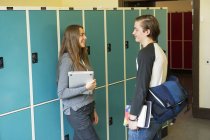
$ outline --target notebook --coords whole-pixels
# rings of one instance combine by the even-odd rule
[[[69,73],[68,71],[69,83],[69,88],[74,88],[83,86],[88,82],[92,81],[94,77],[94,72],[92,71],[70,71]],[[93,91],[87,91],[84,93],[82,94],[90,94],[92,93],[89,93]]]
[[[149,128],[150,124],[151,113],[152,103],[151,101],[146,101],[145,105],[143,105],[142,109],[138,117],[138,121],[137,126],[141,128]],[[128,126],[128,123],[130,111],[131,106],[130,105],[126,105],[125,112],[124,122],[124,126]]]

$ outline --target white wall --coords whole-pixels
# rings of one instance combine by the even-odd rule
[[[168,12],[188,12],[192,10],[192,6],[191,1],[193,0],[181,0],[177,1],[160,1],[156,2],[156,6],[159,7],[168,7]]]
[[[210,108],[210,67],[210,40],[209,36],[210,30],[210,7],[209,9],[210,4],[210,0],[200,0],[200,24],[199,49],[199,71],[199,106],[202,108]],[[207,61],[209,61],[209,64],[207,64]],[[195,26],[194,28],[196,28]]]

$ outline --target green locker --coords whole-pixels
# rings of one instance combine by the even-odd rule
[[[61,40],[62,42],[63,35],[65,30],[68,25],[76,24],[83,25],[82,16],[82,10],[61,10],[59,11],[60,23],[60,34]]]
[[[166,51],[167,52],[168,52],[167,41],[167,28],[168,30],[167,25],[167,20],[168,22],[167,17],[167,9],[156,9],[155,12],[155,16],[158,20],[160,28],[160,34],[158,38],[158,43],[162,49]]]
[[[107,140],[107,129],[106,129],[107,127],[106,122],[107,118],[106,111],[106,92],[105,88],[100,88],[95,91],[94,98],[95,96],[96,109],[99,119],[99,121],[97,125],[96,124],[95,129],[100,139],[101,140]]]
[[[87,46],[89,51],[89,55],[90,61],[92,65],[94,71],[94,75],[97,81],[97,87],[104,86],[105,84],[105,50],[104,43],[105,45],[104,30],[104,11],[102,10],[96,11],[90,10],[86,10],[85,13],[85,30],[87,38]]]
[[[32,136],[31,121],[30,109],[26,109],[28,110],[25,110],[11,114],[1,117],[0,118],[0,139],[3,140],[32,140]]]
[[[134,22],[136,17],[139,16],[139,10],[125,10],[125,40],[126,58],[126,79],[128,78],[135,77],[136,75],[136,58],[138,53],[140,49],[140,44],[135,42],[135,39],[132,34],[134,27]]]
[[[59,101],[54,101],[56,102],[53,102],[46,104],[35,107],[34,111],[35,125],[35,134],[36,140],[57,140],[61,139],[61,133],[60,116],[60,110]]]
[[[145,9],[141,9],[141,15],[154,15],[154,9],[150,9],[149,8]]]
[[[107,10],[106,13],[107,34],[107,48],[108,70],[108,82],[111,83],[119,81],[124,79],[124,61],[123,56],[124,58],[123,49],[123,11],[121,10]]]
[[[125,107],[124,100],[125,99],[124,94],[124,83],[122,82],[120,83],[109,86],[109,121],[109,139],[112,140],[124,140],[125,138],[125,127],[123,126],[124,116]]]
[[[136,82],[136,77],[135,79],[127,80],[126,81],[126,104],[131,104],[131,102],[135,94]]]
[[[30,29],[31,41],[32,63],[33,88],[34,100],[34,104],[40,103],[46,101],[52,100],[57,98],[57,76],[56,78],[57,72],[57,68],[56,70],[58,60],[58,56],[57,37],[56,11],[51,10],[47,11],[40,11],[34,10],[30,11],[29,10],[30,22]]]
[[[0,66],[1,64],[0,71],[0,107],[0,114],[1,114],[15,110],[25,107],[28,107],[30,104],[29,78],[28,63],[28,49],[27,45],[26,22],[26,12],[21,10],[19,11],[0,11]]]

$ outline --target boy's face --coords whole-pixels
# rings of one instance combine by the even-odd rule
[[[141,21],[135,21],[134,25],[134,29],[133,33],[132,33],[134,37],[136,42],[142,43],[147,37],[147,36],[149,33],[149,32],[147,29],[145,32],[141,26]]]

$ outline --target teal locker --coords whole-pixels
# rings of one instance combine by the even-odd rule
[[[73,140],[73,137],[74,131],[70,124],[69,123],[66,115],[64,114],[63,120],[64,122],[64,137],[69,137],[70,140]]]
[[[110,125],[109,128],[110,140],[124,140],[125,138],[125,127],[123,126],[124,116],[125,109],[124,98],[124,83],[119,83],[117,84],[116,84],[109,86],[109,121]]]
[[[125,10],[125,40],[126,58],[126,79],[128,78],[135,77],[136,75],[136,58],[140,49],[140,44],[135,42],[135,38],[133,37],[132,33],[134,29],[134,26],[135,18],[139,16],[139,10]]]
[[[61,138],[61,133],[60,116],[60,105],[59,101],[54,101],[56,102],[53,102],[35,107],[34,111],[35,127],[35,134],[36,140],[60,140]]]
[[[32,135],[31,122],[30,109],[26,110],[25,110],[11,114],[1,117],[0,118],[0,139],[3,140],[32,140]]]
[[[25,11],[0,11],[0,48],[0,63],[2,67],[0,67],[0,92],[1,96],[0,101],[0,114],[4,113],[25,107],[30,105],[29,82],[28,59],[27,39],[26,28],[26,15]]]
[[[123,11],[121,10],[107,10],[107,14],[106,19],[107,23],[107,48],[108,70],[108,82],[111,83],[119,81],[124,79],[124,65],[123,42]]]
[[[63,35],[65,30],[68,25],[76,24],[83,25],[82,22],[83,24],[82,17],[82,10],[60,10],[59,14],[60,20],[60,34],[61,40],[62,42]]]
[[[58,58],[57,37],[56,11],[50,11],[30,11],[29,16],[30,14],[30,27],[31,41],[32,61],[33,89],[34,99],[34,104],[58,98],[57,97],[57,76],[56,78],[57,73],[56,71]],[[37,62],[35,58],[35,56],[37,53]]]
[[[96,110],[99,118],[99,122],[98,123],[95,127],[95,129],[100,139],[101,140],[107,140],[107,134],[106,127],[107,129],[106,120],[107,120],[106,115],[106,92],[105,88],[101,88],[96,90],[94,95],[96,104]]]
[[[97,86],[104,86],[105,84],[105,50],[104,46],[105,42],[104,33],[104,11],[94,11],[88,10],[86,11],[85,12],[85,28],[87,39],[87,46],[89,50],[89,55],[90,61],[92,65],[94,72],[95,77],[97,81]]]
[[[141,15],[154,15],[154,9],[148,9],[150,8],[146,9],[141,9]]]
[[[168,52],[167,39],[167,9],[156,9],[155,12],[155,16],[158,20],[160,28],[160,34],[158,38],[158,43],[162,49],[166,51],[167,52]]]
[[[133,98],[135,94],[136,82],[136,77],[135,79],[127,80],[126,81],[126,104],[131,104]]]

